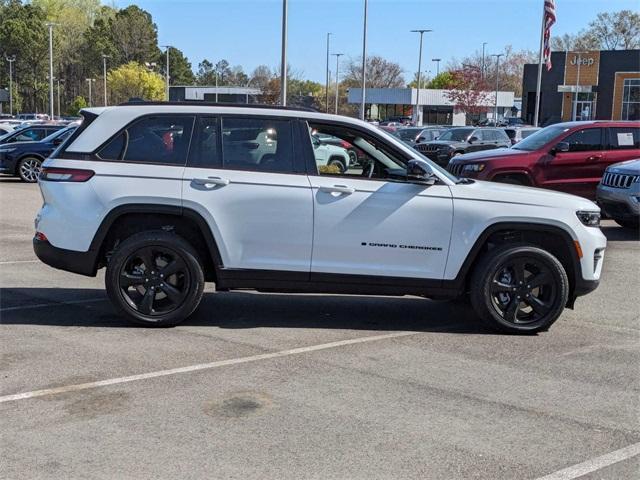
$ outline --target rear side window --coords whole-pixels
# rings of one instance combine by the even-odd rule
[[[101,159],[138,163],[152,163],[174,165],[185,165],[194,121],[194,116],[166,115],[155,116],[145,117],[135,122],[122,131],[97,153]]]
[[[598,128],[593,128],[589,129],[584,129],[576,131],[565,138],[563,141],[569,144],[569,151],[574,152],[589,151],[602,150],[602,129]]]
[[[48,135],[47,130],[40,128],[35,128],[33,129],[28,129],[18,134],[15,138],[15,142],[30,141],[38,141],[42,139]]]
[[[198,120],[190,152],[189,163],[189,167],[206,168],[222,168],[222,159],[219,153],[218,122],[215,117],[203,117]]]
[[[222,119],[222,146],[223,164],[225,169],[246,170],[280,173],[292,173],[294,169],[293,132],[292,124],[289,120],[262,118],[246,118],[228,117]]]
[[[616,127],[614,128],[610,128],[610,149],[615,150],[640,149],[640,128],[628,127]]]

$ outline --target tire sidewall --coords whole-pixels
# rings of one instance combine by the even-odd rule
[[[37,183],[37,179],[35,180],[31,180],[24,177],[22,173],[22,167],[25,162],[30,161],[35,161],[39,163],[41,169],[42,164],[41,160],[35,157],[24,157],[18,162],[17,173],[19,177],[23,182],[30,183]]]

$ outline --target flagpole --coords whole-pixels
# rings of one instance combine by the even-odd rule
[[[542,69],[544,59],[544,44],[545,22],[545,6],[543,2],[543,9],[541,25],[540,43],[539,54],[539,59],[537,73],[536,95],[535,102],[534,118],[533,125],[538,128],[539,124],[540,100],[541,89]]]

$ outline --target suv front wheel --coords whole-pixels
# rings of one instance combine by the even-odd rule
[[[135,322],[143,325],[160,327],[173,326],[181,322],[194,312],[202,299],[204,287],[204,275],[196,252],[186,240],[175,234],[162,231],[148,231],[133,235],[120,243],[110,258],[106,271],[105,280],[107,294],[115,307]]]
[[[569,288],[567,275],[562,264],[550,253],[537,247],[525,245],[515,246],[496,247],[488,252],[475,269],[471,281],[471,301],[474,309],[480,317],[489,327],[508,333],[533,333],[548,329],[559,317],[567,303]]]

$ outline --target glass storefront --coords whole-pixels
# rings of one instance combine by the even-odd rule
[[[572,113],[573,111],[572,119],[581,121],[592,120],[594,117],[594,108],[595,102],[594,93],[590,92],[581,92],[577,94],[577,101],[574,94],[573,108]]]
[[[622,120],[640,120],[640,79],[625,79],[624,81],[622,101]]]
[[[453,106],[423,106],[423,125],[452,125],[453,119]]]

